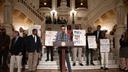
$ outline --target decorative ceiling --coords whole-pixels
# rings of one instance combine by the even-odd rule
[[[75,7],[78,8],[88,8],[88,4],[87,0],[75,0]],[[40,6],[39,4],[40,8],[43,7],[47,7],[52,8],[52,0],[40,0]],[[57,7],[59,7],[61,3],[61,0],[57,0]],[[67,6],[70,7],[70,4],[71,0],[67,0]]]
[[[100,25],[102,26],[102,29],[104,29],[108,30],[109,33],[112,29],[112,28],[116,23],[116,14],[114,10],[109,10],[109,11],[105,13],[101,16],[100,15],[100,19],[99,17],[95,22],[95,26]]]
[[[30,27],[33,23],[32,20],[31,20],[26,16],[24,16],[26,15],[21,12],[17,10],[13,10],[13,25],[16,30],[18,30],[20,26],[21,27],[22,27],[27,30],[29,26]]]
[[[57,0],[57,7],[59,7],[61,3],[61,0]],[[70,7],[70,0],[67,0],[67,6]]]

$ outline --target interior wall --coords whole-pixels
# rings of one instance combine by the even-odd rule
[[[14,9],[16,10],[13,10],[13,25],[16,31],[17,30],[18,31],[20,27],[21,27],[26,30],[30,29],[28,28],[31,27],[32,24],[33,26],[33,21],[29,19],[26,15],[18,10]]]

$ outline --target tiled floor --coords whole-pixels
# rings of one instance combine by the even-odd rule
[[[73,70],[73,72],[123,72],[125,71],[121,71],[118,69],[113,69],[105,70],[97,69],[93,70],[91,69],[89,70]],[[59,70],[49,69],[50,70],[46,69],[48,70],[45,69],[43,70],[37,70],[37,72],[61,72]],[[10,72],[5,70],[4,71],[0,71],[1,72]],[[25,71],[21,71],[24,72],[29,72],[27,70]],[[16,70],[15,72],[17,72]],[[127,70],[126,72],[128,72]],[[8,70],[8,69],[7,68],[7,70]]]
[[[104,71],[106,70],[100,70],[96,69],[98,70],[73,70],[73,72],[122,72],[118,69],[111,69]],[[61,72],[58,70],[39,70],[36,72]]]

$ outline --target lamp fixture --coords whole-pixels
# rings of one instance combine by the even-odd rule
[[[44,1],[44,5],[47,5],[46,1],[45,3]]]

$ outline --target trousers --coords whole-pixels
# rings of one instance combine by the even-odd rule
[[[108,57],[109,53],[107,52],[101,52],[101,67],[108,67]]]
[[[16,72],[21,72],[22,64],[22,55],[11,55],[10,62],[10,72],[14,72],[15,65],[16,67],[17,65],[18,71]]]

